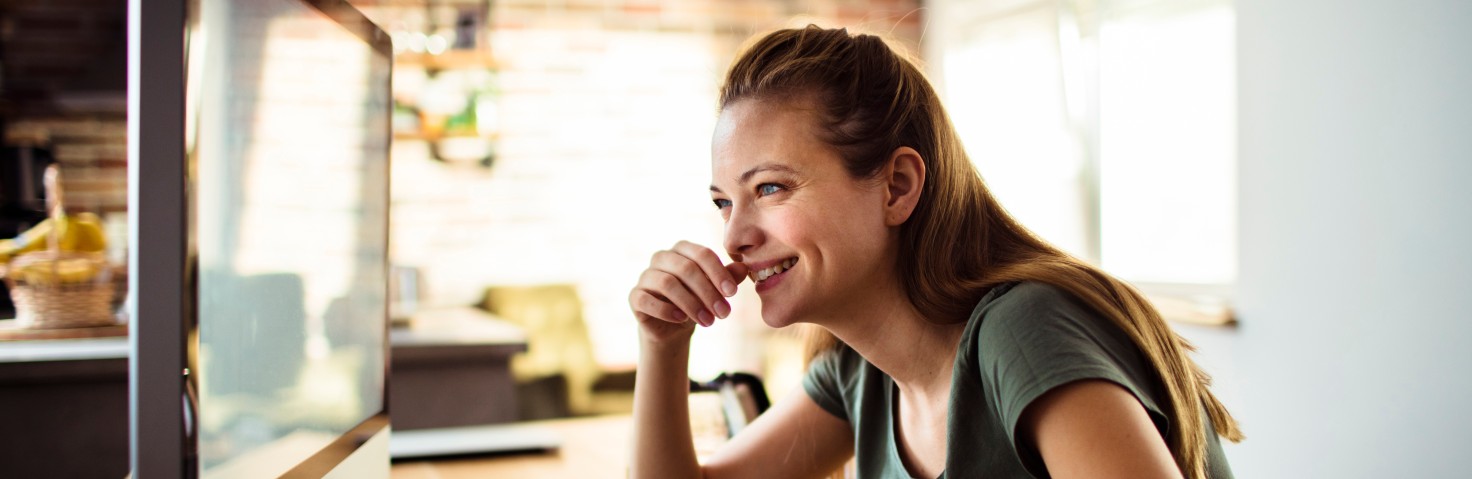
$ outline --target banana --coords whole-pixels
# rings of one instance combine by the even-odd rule
[[[66,260],[45,260],[27,264],[10,272],[10,276],[17,281],[28,285],[45,286],[55,286],[63,284],[74,284],[91,282],[99,272],[96,263],[89,259],[70,259]]]
[[[72,252],[102,252],[106,250],[106,239],[102,229],[100,218],[96,214],[84,212],[73,217],[63,216],[57,221],[50,219],[44,220],[25,232],[10,240],[0,240],[0,262],[5,262],[14,257],[24,253],[48,249],[48,238],[54,225],[58,225],[58,246],[61,251]]]
[[[63,215],[56,218],[44,220],[12,240],[0,240],[0,265],[10,264],[11,260],[25,253],[44,251],[49,248],[49,236],[55,227],[58,238],[58,249],[63,252],[100,253],[106,251],[106,239],[101,226],[100,218],[96,214],[83,212],[73,217]],[[54,271],[51,265],[56,260],[43,260],[18,268],[11,268],[9,274],[12,278],[34,284],[74,283],[90,281],[97,273],[97,267],[86,261],[63,261]]]
[[[53,226],[52,220],[48,219],[39,223],[26,232],[22,233],[13,239],[0,244],[0,263],[8,263],[12,257],[29,252],[47,249],[47,238]]]
[[[85,212],[77,215],[73,221],[68,236],[72,240],[70,250],[63,246],[63,251],[88,252],[104,252],[106,248],[106,238],[101,225],[101,219],[93,213]]]

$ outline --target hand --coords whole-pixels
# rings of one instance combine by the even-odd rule
[[[669,250],[662,250],[652,256],[649,268],[644,271],[629,297],[630,307],[641,326],[643,337],[647,340],[659,342],[688,337],[694,330],[696,324],[710,326],[718,318],[726,318],[730,312],[730,304],[725,298],[736,295],[738,285],[747,278],[748,266],[739,262],[723,265],[717,255],[709,248],[681,240]]]

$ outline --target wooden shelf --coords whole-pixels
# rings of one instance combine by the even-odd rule
[[[1155,294],[1146,296],[1165,320],[1170,321],[1207,326],[1219,326],[1228,327],[1235,326],[1237,322],[1235,311],[1229,304],[1197,301],[1187,298]]]
[[[419,67],[430,69],[494,69],[497,65],[490,52],[479,50],[450,50],[438,55],[423,53],[404,52],[394,57],[396,66]]]

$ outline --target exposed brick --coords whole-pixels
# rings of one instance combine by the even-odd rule
[[[122,159],[99,159],[94,161],[93,165],[97,167],[112,170],[117,170],[121,171],[121,174],[126,175],[126,168],[128,163],[125,157]]]

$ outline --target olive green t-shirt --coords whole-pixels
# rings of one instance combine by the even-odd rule
[[[967,322],[955,359],[949,408],[945,478],[1010,478],[1049,477],[1037,451],[1014,438],[1021,412],[1033,401],[1054,388],[1081,379],[1102,379],[1122,385],[1142,403],[1163,438],[1170,425],[1160,406],[1166,402],[1165,390],[1143,355],[1121,330],[1062,290],[1042,283],[1026,282],[997,286],[980,301]],[[821,408],[850,423],[854,431],[856,464],[860,479],[909,477],[899,457],[894,434],[895,387],[892,380],[849,347],[842,345],[815,358],[802,383],[807,393]],[[1215,432],[1208,429],[1207,469],[1210,479],[1229,479],[1233,477]]]

